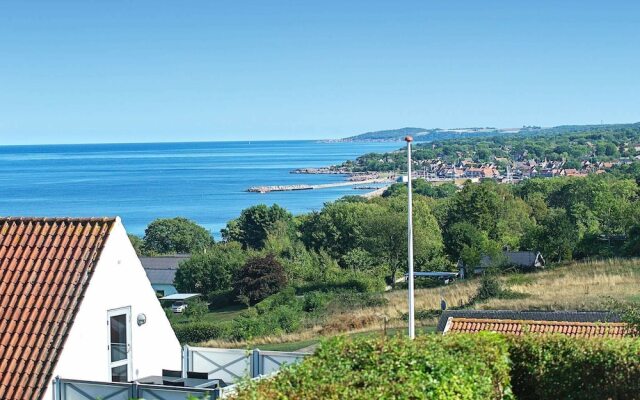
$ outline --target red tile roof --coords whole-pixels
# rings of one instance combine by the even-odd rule
[[[0,399],[7,400],[40,399],[48,387],[52,372],[94,267],[115,220],[111,218],[89,219],[54,218],[0,218]]]
[[[626,336],[630,333],[625,323],[577,322],[543,321],[491,319],[459,318],[450,317],[445,328],[444,333],[474,333],[482,331],[488,331],[508,334],[521,335],[527,333],[533,333],[550,334],[559,333],[574,337],[609,337],[618,338]]]

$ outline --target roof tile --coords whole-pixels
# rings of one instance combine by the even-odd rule
[[[14,400],[32,398],[41,398],[46,389],[61,348],[93,269],[115,220],[111,218],[0,218],[0,400]]]
[[[517,320],[481,319],[450,317],[447,323],[444,333],[473,333],[483,331],[488,331],[507,334],[522,335],[528,333],[550,334],[555,333],[564,334],[573,337],[603,337],[620,338],[631,334],[625,323],[579,322],[551,321]]]

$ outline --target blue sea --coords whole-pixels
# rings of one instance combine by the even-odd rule
[[[292,169],[307,167],[318,167],[336,164],[369,152],[382,152],[401,148],[401,143],[330,143],[311,141],[260,141],[255,142],[160,143],[128,144],[13,146],[0,146],[0,216],[120,216],[128,232],[141,235],[149,222],[157,218],[183,216],[194,220],[208,229],[217,237],[228,221],[238,216],[241,210],[255,204],[278,204],[297,214],[320,209],[324,203],[348,195],[364,193],[349,186],[309,191],[275,192],[266,194],[248,193],[246,188],[259,185],[317,184],[342,181],[344,176],[291,174]]]

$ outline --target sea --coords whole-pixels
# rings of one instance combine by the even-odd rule
[[[250,193],[246,191],[250,186],[333,183],[345,180],[343,175],[291,174],[293,169],[334,165],[366,153],[391,151],[403,146],[397,142],[376,143],[354,142],[287,141],[247,141],[239,142],[150,143],[11,146],[0,146],[0,216],[120,216],[129,234],[143,235],[147,225],[154,219],[180,216],[191,219],[211,231],[215,238],[220,238],[220,230],[230,220],[237,217],[243,209],[258,204],[278,204],[296,215],[320,209],[323,204],[347,195],[361,194],[365,191],[348,186],[313,190],[264,193]]]

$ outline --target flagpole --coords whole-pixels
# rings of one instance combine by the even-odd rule
[[[409,316],[408,314],[409,324],[408,331],[410,339],[415,339],[415,317],[414,294],[414,278],[413,255],[412,202],[412,180],[411,143],[414,139],[410,136],[406,136],[405,140],[407,143],[407,176],[408,180],[407,184],[408,192],[408,294]]]

